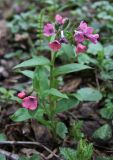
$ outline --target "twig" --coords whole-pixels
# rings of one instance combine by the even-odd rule
[[[20,157],[16,154],[13,154],[9,152],[2,149],[0,149],[0,154],[7,156],[6,157],[11,159],[12,160],[18,160],[19,158]]]
[[[0,145],[5,145],[3,144],[12,145],[35,145],[39,146],[43,148],[48,152],[51,154],[53,154],[53,156],[54,156],[60,160],[62,160],[58,155],[53,152],[48,148],[39,142],[35,142],[25,141],[0,141]]]
[[[113,153],[113,149],[111,148],[106,147],[97,145],[98,144],[93,144],[94,146],[104,150],[104,152],[108,152]]]
[[[66,113],[74,119],[77,120],[82,117],[79,117],[75,116],[72,112],[68,112]]]
[[[38,154],[44,159],[42,160],[47,160],[47,158],[43,155],[45,154],[40,153]]]
[[[48,155],[47,160],[51,159],[53,156],[53,154],[49,154],[51,155]],[[55,149],[54,148],[53,153],[56,153],[57,151],[57,149]]]

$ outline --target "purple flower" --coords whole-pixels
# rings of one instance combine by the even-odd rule
[[[86,36],[88,37],[87,38],[92,42],[95,44],[99,41],[96,40],[99,38],[99,34],[90,34]]]
[[[38,102],[36,97],[32,96],[27,96],[29,97],[26,97],[23,99],[22,106],[27,109],[31,110],[35,110],[38,106]]]
[[[89,40],[95,44],[97,43],[97,39],[99,38],[99,34],[93,34],[94,29],[93,28],[88,26],[87,23],[86,23],[82,21],[79,26],[77,31],[75,31],[74,37],[78,44],[79,43],[86,41],[84,40]]]
[[[85,34],[92,34],[94,30],[92,27],[88,27],[87,25],[88,24],[82,21],[81,22],[78,28],[78,29],[84,33]]]
[[[43,31],[44,35],[48,37],[53,35],[54,33],[55,35],[55,30],[54,26],[50,23],[48,23],[44,26],[44,30]]]
[[[80,43],[78,43],[76,49],[76,53],[79,54],[77,53],[82,53],[86,51],[87,47],[83,45]]]
[[[85,39],[84,35],[82,31],[75,31],[74,37],[78,44],[79,43],[80,43],[84,41]]]
[[[54,51],[55,51],[55,52],[60,50],[61,49],[61,45],[59,41],[57,40],[54,41],[49,43],[49,47]]]

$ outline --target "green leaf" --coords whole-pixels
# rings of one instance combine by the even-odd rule
[[[97,160],[113,160],[113,157],[110,157],[100,156],[95,159]]]
[[[70,44],[62,44],[62,48],[63,54],[62,55],[63,59],[65,59],[69,61],[70,60],[74,59],[75,58],[75,54],[74,47]]]
[[[74,159],[79,160],[91,160],[92,159],[93,151],[93,145],[92,144],[87,142],[88,141],[84,139],[80,139],[80,140],[77,146],[76,154],[76,158]]]
[[[83,122],[81,121],[77,121],[73,123],[71,127],[70,133],[72,137],[73,137],[75,141],[78,141],[84,137],[84,135],[81,131],[83,126]]]
[[[107,124],[106,124],[102,126],[94,132],[93,137],[95,139],[105,140],[109,140],[112,136],[112,131],[111,127]]]
[[[71,95],[80,101],[82,101],[82,98],[80,94],[74,93]]]
[[[102,95],[101,92],[95,89],[86,87],[87,88],[83,88],[77,91],[77,93],[81,98],[83,101],[98,101],[102,99]]]
[[[79,104],[79,102],[76,98],[72,97],[69,97],[69,99],[63,99],[58,101],[57,104],[56,111],[54,112],[58,113],[63,112],[75,107]]]
[[[92,60],[87,54],[86,54],[79,54],[78,57],[78,62],[81,64],[88,64],[93,61]]]
[[[45,68],[39,67],[37,67],[35,73],[34,74],[33,83],[33,87],[35,91],[39,94],[39,96],[44,94],[44,91],[49,89],[48,78],[47,72]]]
[[[104,49],[105,55],[106,57],[110,57],[113,56],[113,45],[107,45]]]
[[[17,65],[13,68],[15,69],[23,67],[33,67],[43,65],[48,65],[50,62],[48,59],[42,56],[38,56],[38,57],[33,58],[25,61],[20,64]]]
[[[19,72],[26,76],[32,79],[33,79],[34,73],[33,71],[27,70],[23,70],[25,71],[21,71]]]
[[[16,101],[20,104],[22,103],[22,99],[19,98],[15,96],[14,95],[11,99],[11,100]]]
[[[54,75],[57,76],[64,74],[67,74],[68,73],[80,71],[86,69],[90,69],[90,67],[86,65],[75,63],[71,63],[73,64],[69,64],[58,67],[54,70]]]
[[[4,141],[7,140],[7,139],[5,135],[6,134],[1,133],[0,136],[0,141]]]
[[[46,96],[51,95],[61,98],[65,98],[68,99],[67,95],[62,93],[58,90],[54,88],[52,88],[50,89],[46,91],[45,90],[45,94]]]
[[[102,67],[107,71],[113,70],[113,63],[112,59],[104,59],[102,63]]]
[[[76,151],[74,149],[68,148],[60,148],[60,154],[64,156],[63,157],[66,159],[64,160],[75,160],[76,155]]]
[[[26,156],[22,156],[18,158],[20,159],[18,160],[29,160]]]
[[[110,72],[106,71],[107,72],[103,71],[101,72],[100,73],[101,79],[105,81],[109,80],[113,80],[113,71]]]
[[[97,52],[103,51],[103,46],[99,43],[96,44],[90,43],[88,47],[88,48],[87,52],[92,54],[93,55],[97,55],[99,53]]]
[[[23,108],[18,109],[12,116],[9,117],[13,120],[13,121],[18,122],[24,121],[29,119],[32,118],[30,114],[29,114],[27,109]]]
[[[40,123],[45,126],[47,127],[51,124],[46,120],[45,120],[44,116],[45,112],[45,110],[42,106],[38,106],[38,109],[34,111],[29,111],[31,110],[28,111],[31,116],[31,118],[35,119],[35,121],[36,119],[38,123]],[[48,105],[45,106],[46,108],[47,106]],[[49,108],[47,108],[47,109],[48,109]]]
[[[8,91],[3,87],[0,87],[0,93],[7,94]]]
[[[44,117],[43,118],[44,112],[44,111],[41,106],[37,106],[39,107],[36,111],[35,110],[33,115],[31,110],[30,112],[29,110],[30,114],[31,116],[32,114],[32,117],[36,119],[38,121],[42,120]]]
[[[25,156],[20,157],[19,160],[41,160],[41,157],[37,154],[33,154],[33,156],[29,158]]]
[[[6,160],[6,159],[5,155],[0,154],[0,160]]]
[[[100,112],[101,116],[106,119],[112,119],[113,117],[113,104],[111,105],[109,105],[101,109]]]
[[[68,132],[66,125],[62,122],[58,122],[56,126],[56,132],[59,137],[63,139],[67,136],[66,135]]]
[[[30,159],[31,160],[41,160],[41,158],[38,154],[34,154]]]

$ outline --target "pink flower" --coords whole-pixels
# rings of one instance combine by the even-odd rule
[[[23,99],[26,95],[27,94],[23,91],[19,93],[18,94],[17,96],[21,99]]]
[[[61,49],[61,45],[59,41],[57,40],[54,41],[49,43],[49,47],[54,51],[57,51]]]
[[[48,23],[44,26],[44,30],[43,31],[44,35],[48,37],[53,35],[54,33],[55,35],[55,30],[54,26],[50,23]]]
[[[26,97],[23,99],[22,106],[27,109],[31,110],[35,110],[38,106],[38,102],[36,97],[32,96],[27,96],[29,97]]]
[[[64,23],[66,19],[61,16],[62,15],[57,14],[55,17],[56,22],[59,24],[64,24]]]
[[[87,23],[86,23],[82,21],[79,26],[78,29],[78,31],[75,31],[74,37],[77,42],[78,43],[86,41],[84,40],[89,40],[95,44],[97,43],[97,38],[98,40],[99,36],[98,34],[93,34],[94,29],[93,28],[88,26]]]
[[[87,47],[83,45],[80,43],[78,43],[76,49],[76,53],[79,54],[77,53],[82,53],[86,51]]]

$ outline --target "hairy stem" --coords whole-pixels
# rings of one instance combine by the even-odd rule
[[[54,120],[54,114],[56,106],[56,99],[55,101],[51,95],[49,97],[50,111],[50,116],[52,131],[53,129],[53,134],[55,134],[56,126]],[[55,58],[56,54],[52,52],[51,53],[51,60],[50,75],[50,89],[53,88],[57,87],[55,85],[55,78],[53,72],[54,72],[54,68]]]

